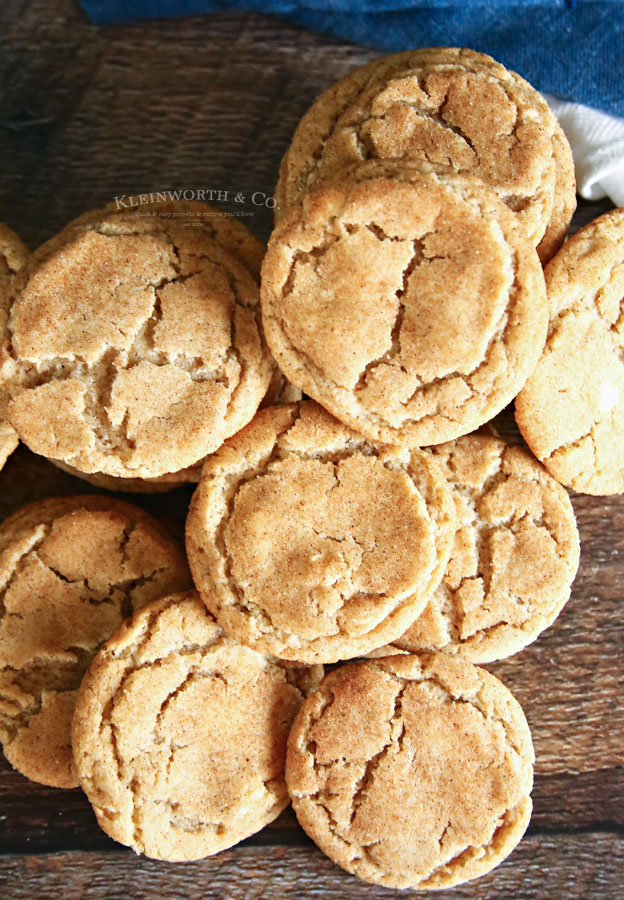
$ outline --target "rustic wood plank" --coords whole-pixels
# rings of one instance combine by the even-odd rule
[[[315,96],[352,66],[372,59],[377,53],[296,28],[258,14],[208,16],[95,30],[70,0],[50,4],[44,0],[32,0],[14,19],[0,11],[0,165],[4,174],[0,187],[0,212],[34,247],[75,215],[124,193],[161,189],[204,187],[245,193],[246,222],[262,237],[268,237],[272,219],[270,210],[252,206],[248,198],[253,190],[272,192],[279,162],[298,120]]]
[[[336,897],[346,900],[385,900],[398,894],[382,888],[365,884],[343,872],[313,846],[293,848],[239,848],[199,862],[174,865],[134,857],[131,852],[110,854],[78,853],[30,857],[0,858],[0,882],[5,900],[103,900],[172,900],[183,897],[189,900],[291,900]],[[624,863],[624,838],[614,835],[591,833],[582,835],[526,837],[513,854],[497,870],[478,880],[450,891],[435,892],[440,900],[481,900],[553,900],[615,900],[621,896],[621,876]],[[419,897],[423,895],[402,893],[403,897]]]
[[[624,771],[621,767],[573,775],[536,775],[532,796],[534,807],[529,829],[530,834],[566,833],[577,831],[605,831],[624,832],[624,812],[622,801],[624,794]]]

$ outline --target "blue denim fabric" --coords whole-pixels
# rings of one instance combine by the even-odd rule
[[[508,67],[519,72],[540,90],[624,116],[624,0],[458,0],[309,0],[303,3],[263,0],[80,0],[91,21],[98,25],[144,19],[236,10],[252,10],[279,15],[292,23],[382,50],[395,51],[420,47],[445,45],[470,47],[490,54]]]

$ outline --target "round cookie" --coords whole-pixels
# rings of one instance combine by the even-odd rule
[[[530,819],[534,754],[530,732],[521,707],[505,686],[488,672],[444,654],[422,653],[342,666],[325,677],[318,690],[305,701],[294,722],[288,741],[286,779],[296,815],[304,830],[331,859],[363,880],[393,888],[426,890],[448,888],[485,874],[501,862],[520,840]]]
[[[274,820],[290,802],[284,780],[284,761],[289,727],[303,699],[321,681],[322,667],[296,668],[241,645],[222,631],[194,592],[166,597],[139,611],[109,639],[87,671],[78,694],[72,738],[76,771],[104,831],[115,839],[152,858],[174,861],[199,859],[230,847]]]
[[[430,456],[422,451],[372,446],[311,401],[261,410],[250,425],[230,440],[205,463],[187,520],[187,552],[195,584],[211,613],[226,631],[254,648],[282,658],[307,662],[330,662],[362,655],[400,636],[419,614],[441,579],[453,539],[456,523],[450,488]]]
[[[204,458],[194,465],[173,473],[169,473],[155,478],[139,479],[130,478],[126,479],[99,473],[87,474],[58,460],[50,460],[54,465],[72,475],[100,488],[112,491],[122,491],[132,493],[160,493],[172,490],[184,484],[199,482]],[[261,408],[284,403],[296,402],[302,399],[302,392],[288,381],[276,367],[267,393],[260,406]]]
[[[0,308],[9,303],[15,282],[17,273],[25,264],[28,257],[28,250],[19,237],[5,225],[0,222]],[[3,467],[8,457],[16,448],[18,444],[18,437],[16,432],[6,419],[6,410],[9,398],[5,392],[0,389],[0,469]]]
[[[493,417],[515,397],[538,360],[546,337],[548,310],[542,270],[534,250],[514,216],[492,190],[476,179],[447,170],[377,159],[314,187],[274,230],[263,265],[261,294],[265,335],[279,366],[289,379],[343,421],[372,440],[420,446],[444,442],[470,432]]]
[[[257,277],[220,242],[210,219],[205,222],[183,204],[157,204],[136,210],[107,210],[85,215],[33,254],[25,272],[18,277],[16,298],[3,310],[1,378],[12,397],[8,410],[9,421],[32,450],[83,470],[122,477],[155,477],[193,465],[251,419],[266,392],[274,368],[263,340],[259,314]]]
[[[83,674],[96,651],[122,621],[136,609],[169,592],[190,587],[190,578],[184,554],[153,518],[136,507],[107,497],[82,496],[44,500],[25,506],[0,525],[0,740],[9,763],[33,781],[57,787],[74,788],[78,782],[72,766],[70,728],[76,693]]]
[[[545,271],[550,310],[550,322],[547,341],[537,367],[516,399],[516,421],[529,447],[558,481],[579,492],[597,495],[624,493],[624,265],[622,248],[624,244],[624,208],[606,213],[577,232],[550,262]]]
[[[441,47],[409,51],[385,57],[352,71],[321,95],[299,123],[280,168],[280,178],[275,192],[280,216],[311,186],[344,166],[372,158],[423,160],[473,174],[491,186],[517,217],[545,263],[563,242],[576,205],[574,167],[569,144],[544,98],[523,79],[485,55],[471,50]]]
[[[509,656],[531,643],[554,621],[568,599],[579,560],[579,537],[572,505],[566,492],[529,453],[519,446],[510,446],[496,437],[476,433],[430,450],[453,490],[458,522],[453,549],[442,581],[423,612],[400,639],[376,654],[436,649],[481,664]]]

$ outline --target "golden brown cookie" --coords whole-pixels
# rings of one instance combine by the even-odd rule
[[[535,370],[516,400],[516,421],[529,447],[559,481],[579,492],[597,495],[617,494],[624,490],[624,210],[616,209],[605,214],[577,232],[548,265],[545,272],[550,309],[550,322],[546,346]]]
[[[543,261],[551,257],[563,241],[576,204],[574,169],[569,144],[543,97],[518,75],[509,71],[489,57],[471,50],[441,47],[409,51],[385,57],[352,71],[321,95],[300,122],[281,165],[276,194],[279,219],[303,193],[322,178],[334,175],[341,167],[372,158],[422,160],[478,176],[492,187],[518,218]]]
[[[28,257],[28,250],[19,237],[5,225],[0,222],[0,308],[9,303],[17,274],[25,264]],[[8,395],[0,389],[0,469],[3,467],[9,455],[14,451],[18,444],[18,437],[16,432],[6,419],[6,410],[8,402]]]
[[[555,620],[568,598],[579,560],[579,537],[572,505],[566,492],[529,453],[519,446],[509,446],[501,439],[477,433],[430,449],[453,490],[458,523],[453,549],[442,581],[424,611],[402,637],[385,652],[438,649],[479,664],[507,657],[531,643]]]
[[[400,636],[423,609],[429,596],[441,580],[456,526],[451,490],[428,453],[392,447],[374,447],[313,403],[309,402],[261,410],[250,425],[230,440],[206,463],[187,518],[187,550],[195,584],[210,611],[225,630],[250,646],[281,658],[311,662],[331,662],[364,654]]]
[[[303,698],[319,684],[323,668],[296,668],[243,646],[222,631],[194,592],[166,597],[139,611],[110,638],[89,667],[79,691],[73,725],[73,747],[76,772],[104,831],[115,839],[152,858],[176,861],[202,858],[232,846],[274,820],[289,802],[284,779],[284,762],[288,730]]]
[[[2,376],[12,397],[8,410],[9,420],[32,450],[85,471],[124,477],[155,477],[193,465],[251,419],[266,392],[273,368],[260,327],[257,280],[239,259],[222,246],[210,220],[206,224],[183,204],[156,205],[139,210],[105,210],[82,217],[37,252],[18,281],[19,293],[2,314]]]
[[[520,705],[500,681],[482,669],[442,654],[422,653],[342,666],[325,677],[318,690],[305,701],[296,718],[288,740],[286,779],[298,820],[306,832],[331,859],[365,881],[396,888],[439,889],[454,886],[489,872],[511,852],[524,833],[531,814],[532,767],[534,758],[530,732]]]
[[[191,582],[184,554],[153,518],[136,507],[107,497],[80,496],[43,500],[22,508],[0,525],[0,740],[9,763],[32,780],[58,787],[74,787],[78,784],[71,760],[70,724],[76,693],[83,674],[96,651],[125,617],[150,601],[172,591],[186,589]]]
[[[56,467],[97,487],[108,490],[135,493],[160,493],[172,490],[184,484],[190,484],[199,482],[204,458],[194,465],[176,472],[152,478],[141,479],[137,478],[121,478],[100,473],[87,474],[58,460],[50,460]],[[284,403],[296,402],[302,399],[302,392],[288,381],[276,367],[267,393],[260,406],[261,408]]]
[[[492,190],[476,179],[447,170],[381,160],[361,164],[335,181],[317,184],[274,230],[263,265],[261,292],[264,328],[269,345],[284,375],[342,420],[371,440],[420,446],[444,442],[471,431],[494,416],[515,397],[538,360],[546,336],[548,313],[542,268],[518,221]]]

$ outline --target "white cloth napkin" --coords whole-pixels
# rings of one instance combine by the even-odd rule
[[[624,206],[624,118],[613,116],[583,105],[566,101],[547,95],[546,99],[559,121],[571,145],[575,165],[578,194],[589,200],[597,200],[608,196],[616,206]]]

